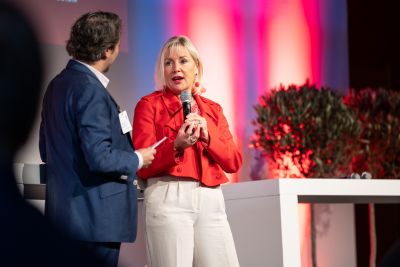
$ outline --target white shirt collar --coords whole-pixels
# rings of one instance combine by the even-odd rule
[[[102,85],[106,88],[110,80],[102,73],[93,67],[81,61],[74,59],[76,61],[82,64],[87,67],[90,71],[95,74],[95,75],[100,81]]]

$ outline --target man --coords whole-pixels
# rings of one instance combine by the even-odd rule
[[[34,266],[49,267],[106,266],[85,249],[75,242],[65,239],[62,234],[54,230],[38,210],[24,201],[17,187],[13,171],[13,163],[15,154],[28,137],[37,111],[43,72],[42,62],[38,43],[32,28],[25,17],[21,15],[19,10],[0,0],[0,81],[0,123],[1,127],[0,134],[0,212],[1,216],[0,223],[0,266]]]
[[[150,147],[134,151],[129,134],[130,124],[125,112],[120,112],[118,105],[106,89],[109,79],[104,75],[119,55],[121,20],[116,14],[105,12],[86,13],[78,19],[73,26],[66,47],[71,59],[64,70],[51,81],[44,96],[40,134],[40,151],[42,160],[47,163],[47,187],[45,212],[54,224],[64,230],[72,239],[79,240],[92,250],[111,266],[117,266],[121,242],[132,242],[136,239],[137,205],[136,172],[140,167],[149,165],[154,158],[155,149]]]

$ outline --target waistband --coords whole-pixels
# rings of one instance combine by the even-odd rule
[[[213,186],[209,186],[204,184],[199,181],[189,177],[185,177],[169,176],[163,176],[159,177],[156,177],[147,179],[147,186],[153,185],[159,181],[168,182],[182,182],[193,183],[197,184],[198,187],[214,188],[218,188],[222,187],[219,185]]]

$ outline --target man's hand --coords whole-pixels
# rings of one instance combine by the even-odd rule
[[[143,168],[147,168],[152,162],[156,153],[157,152],[155,148],[149,147],[148,148],[144,148],[136,150],[138,152],[142,155],[143,159]]]

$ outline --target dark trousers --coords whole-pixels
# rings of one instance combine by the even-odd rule
[[[92,251],[95,256],[96,254],[98,258],[101,262],[105,263],[106,266],[111,267],[116,267],[118,266],[118,262],[121,243],[119,242],[84,242],[82,241],[83,246],[87,248],[91,251]]]

